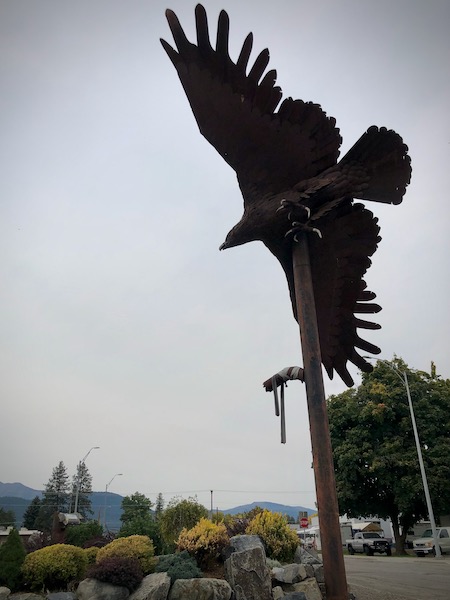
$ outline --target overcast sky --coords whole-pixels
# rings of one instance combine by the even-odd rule
[[[283,367],[302,363],[297,325],[292,316],[286,282],[281,267],[260,242],[220,252],[218,248],[242,213],[242,200],[234,173],[200,134],[175,71],[159,43],[160,36],[173,43],[163,12],[168,6],[176,11],[190,38],[194,39],[194,2],[183,0],[0,0],[0,243],[1,293],[0,297],[1,389],[0,480],[42,489],[61,459],[72,476],[78,463],[94,445],[86,463],[93,477],[93,489],[99,491],[119,472],[108,490],[124,495],[138,491],[151,498],[195,495],[209,508],[211,489],[218,509],[261,500],[314,507],[315,497],[305,391],[297,381],[287,388],[287,444],[282,446],[272,396],[263,391],[262,382]],[[213,38],[220,8],[229,12],[231,55],[236,58],[246,33],[254,31],[254,55],[267,46],[284,95],[320,103],[341,129],[343,154],[371,124],[398,130],[410,148],[414,177],[400,206],[368,205],[379,218],[383,238],[366,279],[384,309],[377,317],[383,329],[369,333],[369,340],[382,348],[382,358],[400,356],[413,368],[428,370],[433,359],[441,376],[450,378],[449,258],[450,72],[449,0],[316,0],[205,1]],[[344,383],[324,377],[327,396],[346,390]]]

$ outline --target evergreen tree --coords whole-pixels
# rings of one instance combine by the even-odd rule
[[[77,467],[77,473],[73,476],[72,487],[72,494],[70,512],[74,511],[77,495],[77,487],[78,489],[78,493],[77,512],[81,514],[86,518],[93,513],[92,508],[92,504],[90,496],[92,492],[92,477],[84,462],[80,462]]]
[[[36,520],[36,527],[42,531],[46,532],[50,532],[52,527],[53,516],[55,512],[67,512],[69,508],[69,477],[64,463],[61,461],[53,470],[52,475],[45,487],[38,516]]]
[[[4,527],[13,526],[15,525],[15,515],[14,511],[5,509],[1,507],[0,508],[0,526]]]
[[[34,529],[41,505],[41,501],[39,497],[40,496],[36,496],[31,502],[24,514],[23,519],[23,527],[30,529]]]
[[[160,492],[157,497],[156,501],[155,510],[155,515],[156,519],[159,519],[164,509],[164,501],[162,493]]]
[[[26,555],[26,551],[23,544],[17,529],[13,528],[10,532],[4,544],[0,545],[0,585],[6,586],[13,592],[17,590],[21,582],[21,568]]]

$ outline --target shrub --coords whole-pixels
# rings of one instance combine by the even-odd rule
[[[26,551],[17,529],[13,528],[10,532],[4,544],[0,546],[0,585],[6,585],[12,592],[19,588],[21,581],[21,568],[26,555]]]
[[[259,535],[265,545],[267,557],[282,561],[288,561],[292,560],[296,549],[298,545],[298,538],[296,533],[289,528],[286,517],[279,513],[275,513],[267,510],[256,515],[250,522],[245,533],[252,535]]]
[[[27,555],[23,564],[22,571],[25,582],[33,589],[40,589],[47,588],[51,590],[65,588],[70,581],[78,581],[83,578],[87,565],[88,560],[84,551],[80,548],[74,546],[62,544],[56,544],[35,551]]]
[[[199,522],[191,529],[183,529],[180,534],[178,539],[177,544],[179,550],[186,550],[195,557],[198,563],[201,567],[206,568],[219,557],[220,553],[229,543],[229,538],[224,523],[216,524],[205,518],[201,518]]]
[[[143,572],[138,559],[130,557],[117,557],[105,558],[98,563],[88,568],[87,577],[93,578],[103,582],[118,586],[125,587],[131,592],[137,589],[142,581],[143,577]]]
[[[176,541],[182,529],[185,528],[189,529],[195,526],[202,517],[208,517],[208,510],[203,506],[199,504],[196,498],[181,499],[175,496],[168,504],[166,508],[162,513],[159,519],[161,534],[166,547],[173,549],[176,547]]]
[[[103,533],[103,527],[96,521],[91,521],[86,523],[82,523],[78,525],[72,525],[66,529],[65,536],[65,542],[68,544],[83,547],[90,540],[101,537]]]
[[[90,546],[92,547],[84,548],[83,551],[84,552],[87,559],[87,564],[90,565],[95,564],[97,555],[99,550],[99,548],[95,546]]]
[[[154,555],[154,547],[152,541],[148,536],[133,535],[128,537],[115,539],[104,547],[99,549],[96,560],[97,563],[101,562],[103,559],[113,557],[129,557],[138,559],[144,575],[151,573],[154,569],[156,562]]]
[[[184,551],[173,554],[165,555],[160,557],[155,570],[157,572],[167,572],[167,573],[171,580],[171,585],[178,579],[185,579],[198,578],[202,576],[202,573],[193,557],[187,552],[187,551]]]

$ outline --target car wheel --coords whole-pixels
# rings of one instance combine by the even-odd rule
[[[364,546],[363,551],[364,549],[364,553],[368,556],[369,556],[373,555],[373,551],[368,546]]]
[[[348,551],[350,555],[354,555],[355,553],[354,549],[353,549],[352,545],[349,545],[348,547]]]
[[[386,551],[386,555],[389,556],[393,555],[392,554],[392,552],[391,548],[388,548]]]

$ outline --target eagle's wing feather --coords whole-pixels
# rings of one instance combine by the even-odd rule
[[[311,270],[319,333],[322,363],[331,379],[334,369],[347,385],[353,385],[353,380],[345,364],[349,361],[365,372],[372,369],[371,365],[357,352],[356,348],[368,353],[378,354],[380,349],[359,337],[357,329],[380,329],[378,324],[357,318],[358,313],[371,314],[379,312],[380,306],[372,302],[375,298],[375,294],[366,290],[366,285],[362,278],[371,264],[370,257],[375,251],[380,240],[377,220],[372,213],[360,204],[351,204],[350,198],[321,221],[322,240],[316,236],[309,237]],[[297,319],[291,247],[276,240],[263,242],[279,260],[286,274],[289,287],[294,314]]]
[[[282,97],[281,89],[276,84],[276,70],[270,70],[262,77],[269,61],[269,52],[265,49],[259,54],[252,66],[248,69],[253,40],[251,33],[245,40],[236,63],[230,59],[228,47],[229,22],[227,14],[223,10],[219,16],[216,47],[211,46],[206,15],[203,6],[197,5],[196,12],[197,45],[189,42],[175,14],[169,10],[165,12],[175,41],[176,50],[163,40],[161,42],[178,73],[201,132],[236,172],[246,201],[252,201],[253,195],[262,190],[266,194],[288,189],[301,180],[313,177],[334,164],[338,157],[341,138],[333,118],[328,118],[319,105],[289,98],[284,100],[277,113],[275,110]],[[246,188],[252,189],[252,194],[245,194]]]

